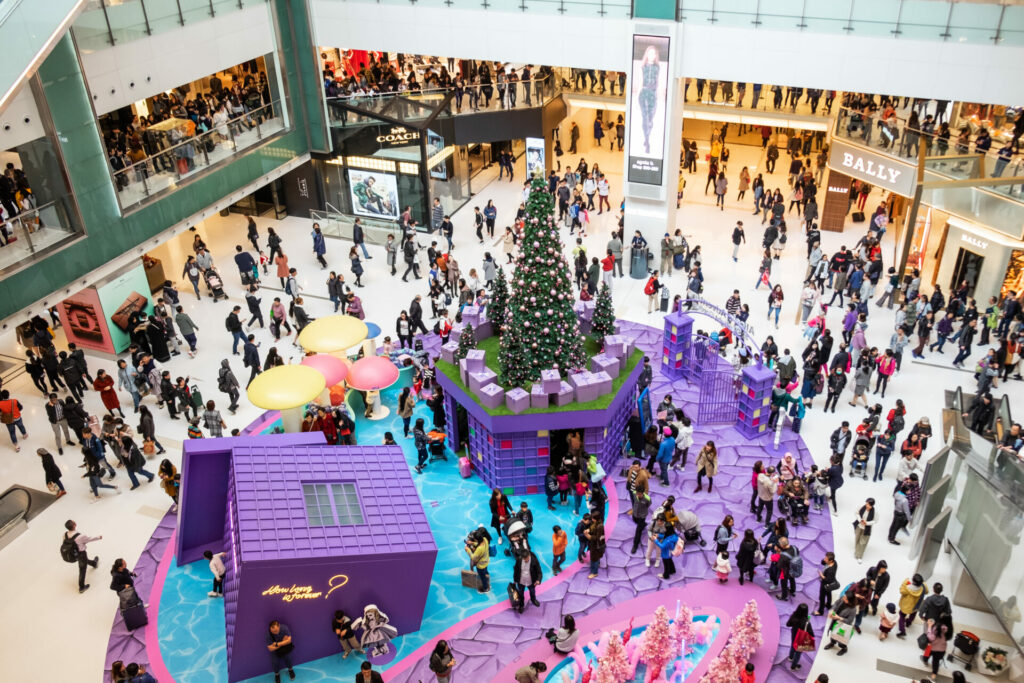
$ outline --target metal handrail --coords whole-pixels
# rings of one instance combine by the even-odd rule
[[[188,137],[177,143],[165,148],[141,161],[136,162],[114,172],[115,176],[127,173],[143,167],[149,168],[152,160],[166,155],[177,156],[177,151],[189,146],[193,146],[207,136],[211,136],[215,134],[221,134],[219,128],[226,127],[229,134],[229,138],[234,142],[235,127],[245,122],[253,121],[258,131],[259,127],[258,114],[264,110],[268,110],[272,113],[275,106],[280,104],[283,100],[273,100],[268,104],[246,112],[221,124],[216,124],[212,129],[201,134]],[[264,118],[271,119],[276,117],[272,115]],[[204,147],[201,151],[206,154]]]

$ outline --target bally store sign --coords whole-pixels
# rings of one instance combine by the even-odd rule
[[[855,178],[907,197],[913,196],[916,182],[916,166],[858,147],[833,139],[829,161],[829,167]]]

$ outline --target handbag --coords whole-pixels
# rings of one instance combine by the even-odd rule
[[[762,565],[765,561],[765,557],[764,553],[761,549],[757,549],[754,553],[753,559],[755,565]]]
[[[51,481],[52,482],[47,482],[46,486],[50,493],[56,495],[60,490],[56,483]]]
[[[143,443],[142,451],[146,456],[155,454],[156,449],[154,441],[150,439],[145,439]]]
[[[793,649],[798,652],[811,652],[816,650],[816,646],[815,639],[806,628],[797,629],[793,642]],[[811,623],[807,621],[807,627]]]
[[[852,637],[854,632],[854,628],[852,624],[848,624],[837,619],[833,623],[830,632],[830,638],[843,645],[847,645]]]
[[[917,641],[918,648],[922,650],[926,650],[929,648],[930,644],[927,633],[923,633],[918,636]]]

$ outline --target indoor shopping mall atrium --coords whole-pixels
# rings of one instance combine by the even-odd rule
[[[1024,0],[1,0],[0,104],[0,453],[0,571],[8,587],[0,615],[9,625],[0,679],[113,683],[932,683],[1024,682]]]

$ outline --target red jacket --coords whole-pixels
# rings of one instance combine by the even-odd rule
[[[613,256],[607,256],[601,260],[602,266],[604,272],[611,272],[614,266],[615,260]]]

